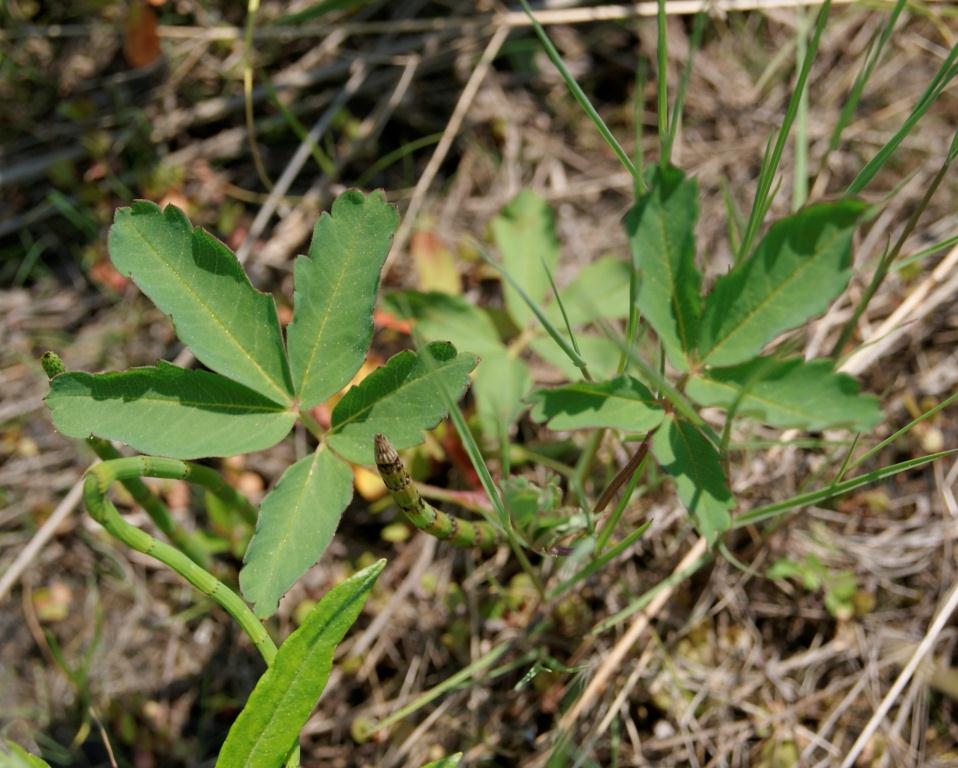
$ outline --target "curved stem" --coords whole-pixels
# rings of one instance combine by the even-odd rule
[[[124,521],[107,496],[108,489],[113,482],[145,477],[151,477],[186,480],[200,484],[225,502],[239,509],[250,505],[215,472],[206,467],[174,459],[145,456],[137,456],[106,461],[88,470],[84,484],[84,502],[91,516],[112,535],[128,546],[161,562],[178,573],[201,592],[211,598],[232,616],[246,633],[268,665],[272,664],[277,649],[265,628],[242,599],[224,584],[178,549],[159,540],[142,530]]]

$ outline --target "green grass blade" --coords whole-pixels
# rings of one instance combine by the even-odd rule
[[[850,123],[859,104],[866,85],[872,74],[891,35],[899,17],[906,4],[907,0],[897,0],[896,4],[885,25],[866,53],[866,58],[844,103],[842,109],[830,136],[828,145],[819,163],[819,173],[826,167],[829,156],[839,146],[843,132]]]
[[[666,4],[665,0],[658,0],[656,17],[657,29],[657,121],[660,149],[660,165],[664,170],[669,164],[674,136],[669,127],[667,84],[667,68],[668,64],[667,45],[667,23]]]
[[[532,26],[548,57],[559,72],[571,94],[592,122],[604,140],[622,164],[634,178],[637,174],[636,167],[591,103],[565,65],[541,24],[536,19],[532,12],[527,0],[520,0],[521,5],[530,19]]]
[[[800,95],[795,124],[793,182],[791,207],[792,211],[797,211],[803,206],[808,196],[808,90],[804,88]],[[801,75],[801,67],[804,60],[807,48],[807,14],[804,8],[797,8],[796,13],[797,18],[796,33],[796,59],[797,75]]]
[[[502,265],[498,262],[477,242],[472,243],[482,259],[488,264],[497,270],[522,299],[549,335],[566,355],[582,372],[584,378],[591,380],[587,362],[582,358],[576,350],[549,319],[538,305]]]
[[[946,408],[958,400],[958,391],[923,413],[866,452],[862,456],[848,464],[846,471],[850,471],[869,459],[910,431],[918,424],[930,418],[940,411]]]
[[[643,536],[653,521],[649,520],[645,522],[626,536],[619,542],[590,562],[574,575],[551,590],[548,596],[550,600],[555,600],[577,584],[595,574],[624,552]],[[623,498],[627,501],[630,494],[629,488],[634,489],[634,484],[630,483]],[[638,471],[633,475],[637,478],[642,472]]]
[[[739,251],[739,259],[745,258],[749,252],[774,196],[772,192],[775,179],[787,141],[798,112],[802,96],[805,91],[812,63],[816,55],[821,37],[830,9],[830,0],[826,0],[819,12],[814,29],[814,34],[803,59],[801,68],[779,132],[770,151],[766,151],[762,163],[752,208]]]
[[[668,588],[676,586],[692,576],[700,569],[713,559],[712,553],[707,552],[681,570],[674,572],[631,602],[627,606],[601,622],[591,630],[590,635],[597,635],[620,623],[648,605],[658,593]]]
[[[846,191],[846,195],[855,195],[861,192],[882,168],[901,143],[909,134],[918,122],[927,112],[958,72],[958,43],[951,50],[927,88],[908,117],[896,132],[866,165],[853,180]]]
[[[911,469],[918,468],[938,459],[958,453],[958,449],[950,449],[897,463],[840,483],[815,491],[797,495],[783,501],[759,507],[736,517],[733,521],[732,528],[737,529],[773,518],[795,508],[807,506],[837,497],[854,490]]]
[[[695,53],[700,48],[705,26],[708,16],[703,10],[696,14],[694,21],[688,56],[683,69],[677,89],[669,123],[668,138],[668,151],[666,161],[670,163],[672,150],[681,123],[688,83],[690,78]]]

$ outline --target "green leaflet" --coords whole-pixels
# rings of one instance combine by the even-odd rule
[[[535,421],[548,423],[549,428],[555,430],[568,430],[606,427],[632,432],[647,432],[660,424],[664,416],[664,411],[647,388],[635,378],[624,375],[605,382],[580,382],[566,386],[539,390],[532,394],[527,400],[533,404],[531,416]]]
[[[692,425],[669,414],[653,436],[650,449],[662,469],[674,479],[677,494],[690,513],[694,526],[711,546],[731,525],[730,510],[735,503],[726,481],[717,449]]]
[[[496,245],[502,256],[503,267],[535,303],[544,303],[551,290],[547,269],[554,272],[559,258],[559,244],[555,233],[553,213],[546,202],[532,191],[525,188],[509,203],[491,223],[492,232]],[[503,287],[506,308],[518,327],[523,328],[535,320],[534,315],[520,294],[508,282],[504,282]]]
[[[504,346],[490,317],[486,312],[460,297],[438,292],[403,291],[391,293],[385,297],[384,303],[388,309],[399,317],[414,321],[417,331],[428,341],[449,341],[458,349],[466,349],[482,358],[504,350]]]
[[[433,428],[447,413],[439,387],[440,379],[454,400],[461,397],[469,383],[469,374],[478,362],[473,355],[457,353],[454,347],[447,343],[432,343],[417,353],[407,350],[394,355],[385,365],[368,376],[344,395],[333,410],[328,442],[335,451],[351,462],[368,465],[374,463],[373,441],[377,433],[384,433],[399,450],[422,442],[424,430]],[[431,363],[420,358],[422,354],[430,354]]]
[[[633,257],[634,266],[641,274],[642,278],[637,300],[638,309],[658,335],[673,366],[680,371],[688,370],[687,354],[693,350],[697,341],[701,310],[700,286],[701,277],[695,266],[695,243],[694,230],[698,214],[696,181],[685,178],[681,170],[671,167],[655,169],[650,189],[626,216],[625,225]]]
[[[288,330],[288,348],[295,390],[303,407],[311,407],[324,401],[347,384],[362,364],[371,340],[373,328],[372,315],[382,266],[389,250],[398,219],[397,209],[387,203],[381,190],[365,196],[357,190],[349,190],[338,197],[332,207],[332,214],[323,213],[315,227],[309,255],[298,257],[295,263],[294,315]]]
[[[699,352],[703,362],[713,366],[725,366],[743,362],[757,355],[768,342],[781,332],[798,326],[826,309],[831,300],[845,288],[851,273],[851,246],[854,230],[867,205],[853,199],[833,203],[814,205],[773,224],[751,258],[741,263],[718,281],[706,299],[699,339]]]
[[[256,291],[235,256],[224,244],[200,228],[194,229],[183,212],[171,204],[162,210],[154,203],[140,200],[131,207],[118,209],[109,235],[108,246],[112,262],[122,274],[129,276],[160,310],[171,316],[178,336],[205,365],[279,403],[290,404],[292,387],[274,301],[270,295]]]
[[[280,599],[305,571],[318,561],[331,541],[339,523],[341,515],[352,499],[353,477],[350,468],[322,444],[312,455],[305,457],[289,467],[262,502],[255,533],[246,552],[240,576],[240,584],[244,597],[254,605],[254,611],[258,617],[264,618],[274,613]]]
[[[711,369],[706,374],[690,377],[687,387],[687,394],[701,405],[728,408],[745,392],[738,404],[737,413],[750,416],[773,426],[819,430],[831,427],[845,426],[861,430],[871,429],[882,420],[882,411],[876,397],[859,393],[858,383],[850,376],[835,372],[831,361],[825,359],[806,362],[800,358],[781,360],[759,358],[737,366]]]
[[[210,372],[182,369],[162,361],[155,366],[102,374],[64,373],[52,380],[46,402],[55,426],[69,437],[86,438],[92,435],[129,444],[140,452],[183,459],[230,455],[266,449],[277,443],[288,433],[296,419],[295,413],[236,382]]]
[[[217,768],[278,768],[296,744],[299,732],[308,719],[328,680],[336,647],[357,618],[386,561],[380,560],[330,590],[311,611],[302,625],[282,643],[272,664],[261,677],[243,709],[232,726],[216,763]]]
[[[482,357],[476,372],[473,389],[478,417],[483,434],[487,439],[496,440],[507,434],[510,427],[524,407],[522,399],[533,385],[527,363],[502,351]]]

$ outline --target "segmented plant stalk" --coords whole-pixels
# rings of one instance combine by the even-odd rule
[[[378,471],[392,498],[411,523],[424,532],[461,547],[477,547],[481,549],[492,549],[498,544],[498,534],[489,523],[468,521],[447,514],[433,507],[423,499],[395,449],[384,435],[378,433],[375,437],[375,457]]]
[[[272,663],[278,650],[264,627],[241,598],[224,584],[178,549],[159,540],[142,530],[124,521],[106,494],[111,483],[135,478],[150,477],[186,480],[201,484],[229,504],[237,507],[248,503],[215,472],[206,467],[174,459],[145,456],[138,456],[106,461],[89,469],[84,482],[84,502],[91,516],[112,535],[128,546],[161,562],[178,573],[202,593],[208,596],[228,612],[240,625],[254,644],[268,665]]]

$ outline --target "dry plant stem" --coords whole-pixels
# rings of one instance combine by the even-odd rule
[[[392,32],[399,34],[447,30],[468,31],[491,24],[513,28],[523,28],[532,25],[525,13],[513,11],[497,14],[485,14],[469,16],[453,15],[419,19],[399,19],[384,21],[348,22],[331,27],[334,31],[351,36],[384,34]],[[543,26],[585,24],[604,21],[616,21],[655,16],[657,12],[657,0],[646,0],[642,2],[613,4],[593,7],[535,9],[536,19]],[[665,3],[665,15],[693,15],[704,11],[717,15],[733,12],[797,8],[821,5],[821,0],[673,0]],[[208,41],[237,41],[244,36],[244,28],[226,25],[203,27],[181,25],[158,25],[158,34],[163,39],[200,39]],[[49,38],[90,37],[94,24],[63,24],[40,27],[33,25],[19,25],[13,30],[0,30],[0,41],[40,36]],[[300,39],[310,37],[324,37],[330,34],[331,24],[306,24],[294,27],[277,25],[262,27],[254,30],[253,39]],[[833,0],[833,5],[851,5],[859,0]],[[925,0],[928,6],[942,5],[950,0]]]
[[[645,609],[636,616],[629,628],[605,657],[596,672],[579,698],[560,720],[558,729],[563,732],[569,732],[581,715],[589,711],[612,677],[621,667],[623,661],[632,648],[648,627],[652,619],[661,610],[671,597],[677,586],[672,585],[657,594]],[[680,574],[708,552],[705,538],[699,538],[672,572]]]
[[[108,489],[112,482],[135,477],[154,477],[187,480],[199,483],[231,505],[239,504],[236,493],[214,472],[206,467],[173,459],[139,456],[99,463],[88,471],[83,486],[83,498],[90,515],[112,535],[128,546],[165,564],[222,607],[236,620],[249,637],[268,665],[272,663],[277,649],[268,633],[243,600],[225,585],[179,550],[156,539],[147,533],[124,521],[107,496]]]
[[[868,340],[840,366],[839,370],[857,376],[890,351],[908,331],[908,325],[924,318],[953,297],[958,290],[958,247],[954,247],[949,253],[927,277],[872,334]]]
[[[832,350],[832,357],[839,356],[853,335],[859,320],[877,291],[884,281],[892,265],[897,259],[907,239],[914,230],[921,215],[927,207],[948,171],[951,162],[949,158],[941,167],[925,190],[921,200],[909,217],[895,245],[881,257],[871,280],[842,331]]]
[[[439,141],[413,192],[409,205],[406,210],[383,268],[383,278],[387,276],[392,263],[405,246],[409,238],[426,195],[448,152],[475,97],[482,82],[509,33],[510,27],[500,26],[489,41],[464,88]]]
[[[958,606],[958,583],[952,589],[938,614],[932,623],[918,647],[845,757],[840,768],[851,768],[885,718],[895,701],[907,685],[923,660],[932,650],[936,641]]]
[[[311,149],[323,136],[334,118],[350,98],[360,89],[368,74],[364,64],[360,61],[354,72],[332,102],[315,123],[304,140],[300,144],[257,214],[246,237],[237,252],[237,257],[241,262],[245,261],[255,240],[264,230],[283,197],[299,174],[310,155]]]
[[[22,574],[37,557],[43,548],[70,514],[82,497],[83,489],[82,481],[78,481],[71,488],[67,494],[60,502],[50,516],[37,531],[29,542],[20,552],[14,561],[0,578],[0,601],[1,603]]]

